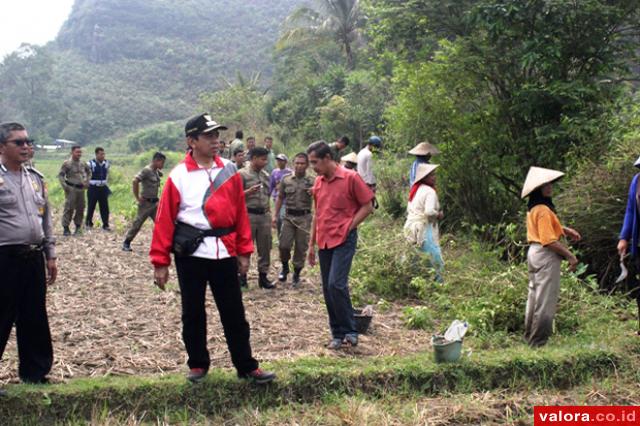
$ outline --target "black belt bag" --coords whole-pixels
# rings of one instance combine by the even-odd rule
[[[146,201],[151,203],[155,203],[159,202],[159,198],[144,198],[145,201],[146,199]]]
[[[291,209],[287,209],[286,212],[287,215],[296,216],[303,216],[307,215],[311,213],[311,210],[305,210]]]
[[[235,231],[235,227],[223,228],[219,228],[204,230],[195,227],[182,222],[176,222],[173,239],[173,245],[172,250],[175,255],[179,257],[189,256],[195,252],[206,237],[221,237],[229,234]]]

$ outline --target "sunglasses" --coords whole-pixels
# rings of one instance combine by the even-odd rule
[[[34,140],[32,139],[19,139],[15,140],[10,140],[6,142],[11,142],[15,144],[16,146],[21,147],[27,145],[27,146],[31,146],[34,144]]]

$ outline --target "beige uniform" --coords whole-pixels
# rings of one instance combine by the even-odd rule
[[[137,216],[125,237],[125,241],[130,243],[135,237],[143,225],[145,221],[149,218],[154,221],[155,219],[158,202],[158,195],[161,179],[161,171],[154,169],[150,165],[146,165],[134,178],[141,184],[140,196],[141,200],[138,205],[138,211]]]
[[[257,184],[262,184],[260,190],[254,193],[245,195],[247,209],[251,227],[252,237],[257,249],[258,259],[258,269],[259,273],[268,273],[270,262],[270,253],[272,246],[271,221],[270,208],[269,185],[269,175],[263,170],[256,172],[250,165],[239,171],[243,181],[244,189],[246,190]]]
[[[312,197],[309,192],[314,183],[313,179],[307,176],[297,177],[294,175],[288,175],[283,178],[279,185],[279,197],[281,196],[286,204],[286,209],[279,241],[279,246],[280,258],[283,265],[287,265],[291,257],[291,250],[295,241],[295,249],[293,259],[294,268],[301,269],[304,267],[305,257],[308,247],[311,223],[312,219],[311,211],[312,205]]]
[[[87,163],[82,161],[75,161],[70,158],[63,162],[58,177],[65,193],[65,202],[62,223],[65,228],[69,226],[73,216],[73,221],[76,227],[80,228],[83,220],[85,204],[85,192],[91,177],[91,170]]]

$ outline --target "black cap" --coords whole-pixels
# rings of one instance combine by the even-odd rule
[[[187,137],[191,136],[195,136],[199,134],[206,133],[216,130],[227,130],[227,127],[221,125],[214,121],[208,113],[206,113],[190,118],[187,122],[185,126],[185,134]]]

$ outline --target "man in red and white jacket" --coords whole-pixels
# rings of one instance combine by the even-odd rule
[[[231,358],[239,377],[249,379],[258,384],[268,383],[275,378],[275,374],[259,370],[257,361],[252,356],[250,344],[250,328],[246,319],[238,277],[238,273],[246,273],[253,246],[241,179],[234,164],[218,156],[219,144],[219,131],[228,129],[217,123],[206,113],[190,119],[185,126],[186,141],[189,147],[185,160],[174,168],[166,181],[158,207],[150,253],[150,257],[155,269],[154,276],[156,285],[163,290],[168,279],[174,235],[177,222],[200,230],[206,235],[194,252],[188,255],[175,255],[175,260],[182,301],[183,338],[188,355],[189,373],[187,377],[192,382],[201,381],[206,375],[210,365],[210,356],[207,348],[205,298],[207,283],[211,288],[219,313]]]

